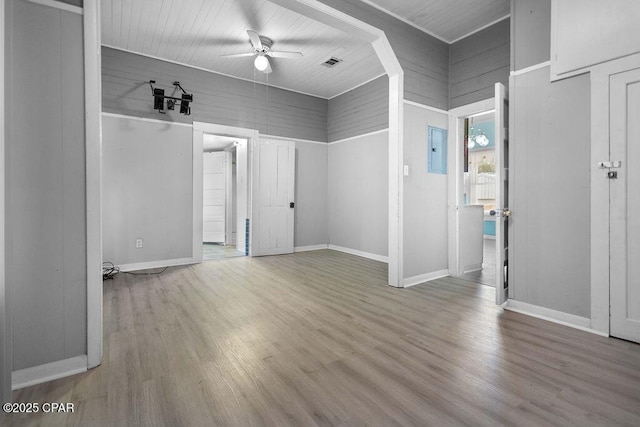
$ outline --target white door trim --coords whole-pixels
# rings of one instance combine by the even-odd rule
[[[271,0],[276,4],[341,30],[364,41],[371,43],[389,78],[389,195],[388,258],[389,262],[388,275],[388,285],[395,287],[403,287],[403,196],[403,146],[404,72],[384,32],[373,26],[335,9],[316,0]]]
[[[203,139],[204,133],[233,136],[240,138],[247,139],[247,183],[248,187],[247,198],[247,208],[250,227],[249,234],[249,255],[252,255],[253,224],[252,209],[252,189],[251,180],[252,174],[251,149],[254,142],[258,141],[260,135],[257,130],[230,126],[193,121],[193,222],[192,255],[195,262],[201,262],[203,257],[202,248],[203,208]],[[237,230],[238,234],[244,234],[244,230]]]
[[[598,168],[596,162],[609,160],[609,138],[610,120],[609,101],[610,97],[609,76],[636,68],[640,68],[640,53],[631,56],[601,64],[591,69],[591,264],[591,328],[608,335],[610,331],[610,293],[609,258],[610,254],[609,241],[609,183],[604,170]]]
[[[460,276],[464,274],[461,258],[460,241],[461,214],[460,210],[463,204],[463,186],[464,180],[463,155],[462,144],[458,142],[464,137],[463,133],[464,119],[479,114],[488,113],[495,109],[495,98],[491,98],[452,109],[449,112],[448,152],[449,154],[447,167],[449,171],[448,178],[448,243],[449,251],[448,255],[449,275],[454,276]]]
[[[102,237],[102,142],[101,109],[101,64],[100,11],[99,0],[85,0],[83,17],[84,37],[85,110],[86,190],[87,274],[87,368],[94,368],[102,363],[103,322]]]

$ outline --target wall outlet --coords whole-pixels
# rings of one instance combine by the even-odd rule
[[[141,238],[137,238],[136,241],[136,246],[134,247],[139,248],[143,248],[143,239]]]

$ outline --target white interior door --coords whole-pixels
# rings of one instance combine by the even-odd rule
[[[252,255],[270,255],[292,253],[294,241],[294,191],[295,169],[295,147],[293,141],[267,140],[260,140],[255,151],[254,190],[253,242]]]
[[[510,212],[509,208],[508,189],[509,161],[508,118],[509,112],[508,90],[502,83],[496,83],[495,90],[495,132],[496,180],[497,184],[496,195],[496,282],[496,304],[500,305],[507,301],[509,295],[508,290],[508,223]]]
[[[620,166],[609,169],[610,210],[610,335],[640,343],[640,190],[640,119],[640,68],[610,76],[610,158],[612,162],[621,161]]]
[[[212,152],[203,154],[203,242],[212,243],[225,243],[225,233],[226,223],[225,219],[226,211],[226,181],[225,177],[226,157],[226,152]]]

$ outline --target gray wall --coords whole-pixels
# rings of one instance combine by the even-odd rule
[[[268,90],[269,103],[267,124],[266,86],[233,78],[109,48],[102,47],[102,81],[103,111],[113,113],[186,123],[197,121],[254,129],[266,134],[317,141],[327,141],[327,100],[271,87]],[[195,94],[190,116],[179,114],[178,110],[163,115],[154,110],[149,80],[155,80],[159,86],[169,93],[173,90],[172,81],[179,80],[186,91]]]
[[[7,105],[12,106],[7,110],[6,172],[6,228],[7,282],[11,288],[12,308],[13,369],[17,370],[80,355],[86,354],[86,226],[83,67],[82,16],[24,1],[7,1],[7,58]]]
[[[404,164],[409,165],[409,176],[404,176],[404,277],[407,278],[448,269],[448,250],[447,183],[448,175],[427,173],[427,127],[432,126],[448,129],[448,115],[409,105],[405,105],[404,112]]]
[[[510,93],[511,111],[510,145],[513,162],[510,175],[512,222],[510,233],[511,297],[517,300],[584,317],[590,316],[590,87],[589,75],[585,75],[550,83],[549,66],[515,77]],[[549,48],[546,37],[550,30],[549,13],[550,1],[520,1],[513,3],[515,59],[517,70],[549,59]]]
[[[5,98],[4,94],[5,78],[5,35],[8,21],[5,16],[5,4],[3,1],[0,5],[0,21],[2,25],[0,32],[0,150],[0,163],[4,169],[0,174],[0,210],[2,218],[0,222],[0,341],[0,403],[11,401],[11,374],[12,370],[11,353],[11,336],[9,291],[5,275],[5,205],[5,137]],[[0,414],[0,423],[6,415],[3,410]]]
[[[585,317],[590,317],[590,97],[589,76],[585,75],[553,83],[549,82],[549,67],[515,77],[514,93],[511,99],[513,103],[512,144],[514,157],[511,208],[514,213],[510,247],[513,255],[510,261],[513,299]]]
[[[335,245],[384,256],[388,255],[388,132],[383,132],[329,145],[328,176],[328,209],[329,243]]]
[[[384,75],[375,80],[329,100],[328,105],[328,140],[331,142],[371,132],[388,128],[389,116],[389,88],[388,77]]]
[[[294,246],[298,247],[315,245],[328,244],[327,205],[328,144],[317,144],[297,141],[295,145],[296,149],[295,214]]]
[[[192,127],[107,116],[103,115],[103,259],[117,265],[192,257],[193,216]],[[143,248],[135,248],[136,238],[143,238]]]
[[[118,265],[156,261],[162,261],[192,257],[193,214],[192,203],[192,127],[103,115],[103,258]],[[295,246],[306,246],[328,243],[327,216],[327,160],[328,145],[296,141],[296,177]],[[136,238],[143,238],[144,248],[135,248]]]
[[[550,60],[550,34],[551,0],[511,0],[512,39],[511,56],[511,70],[519,70]]]
[[[449,46],[449,54],[450,73],[449,78],[449,107],[454,108],[494,97],[494,84],[499,81],[508,87],[510,68],[510,20],[506,19]]]
[[[449,102],[448,96],[449,62],[448,58],[449,52],[448,44],[426,34],[393,17],[378,10],[358,0],[320,0],[321,2],[384,31],[404,71],[404,97],[408,100],[447,110]]]

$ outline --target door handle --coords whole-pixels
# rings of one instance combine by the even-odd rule
[[[294,208],[295,207],[295,203],[294,202],[290,202],[290,208]]]
[[[510,209],[506,208],[502,209],[500,209],[490,210],[489,214],[492,216],[510,217],[511,216],[511,212]]]

